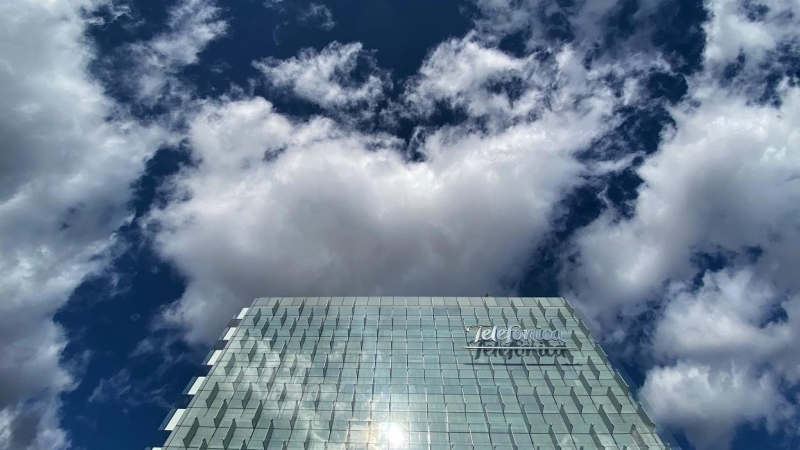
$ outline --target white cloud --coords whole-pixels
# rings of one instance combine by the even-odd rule
[[[107,0],[91,11],[95,13],[88,21],[91,25],[100,26],[122,19],[133,19],[134,13],[131,7],[126,0],[119,1]]]
[[[597,62],[587,67],[584,63],[585,54],[582,49],[567,45],[548,51],[549,57],[536,53],[523,57],[514,57],[492,46],[474,32],[460,39],[451,39],[437,46],[424,61],[418,73],[408,82],[400,104],[395,105],[399,114],[412,117],[432,115],[440,103],[455,109],[463,109],[470,118],[480,118],[500,127],[529,120],[546,112],[569,112],[580,103],[594,109],[593,103],[620,106],[636,102],[640,77],[657,68],[666,68],[663,60],[632,52],[626,60]],[[616,96],[609,84],[610,77],[624,80],[623,95]]]
[[[470,115],[477,116],[485,115],[497,111],[505,111],[514,109],[508,97],[505,93],[492,93],[486,88],[489,82],[508,82],[515,78],[523,78],[526,60],[512,57],[496,49],[486,47],[477,42],[473,34],[460,39],[451,39],[439,45],[426,59],[406,93],[404,100],[414,108],[417,113],[432,114],[436,101],[444,101],[455,107],[465,107]],[[536,96],[537,92],[530,92],[531,96]]]
[[[771,55],[771,51],[776,50],[779,44],[788,44],[794,46],[795,50],[800,49],[797,30],[800,25],[800,4],[793,0],[779,0],[746,2],[741,0],[709,0],[705,2],[711,18],[704,26],[707,37],[707,44],[703,54],[707,65],[721,65],[733,63],[741,53],[746,57],[748,66],[755,68]]]
[[[59,417],[57,413],[60,408],[60,403],[54,396],[44,400],[33,403],[19,404],[0,410],[0,450],[18,450],[22,449],[41,450],[61,449],[69,447],[69,441],[67,433],[59,427]]]
[[[282,0],[264,0],[264,7],[275,10],[283,15],[288,15],[295,19],[300,23],[309,26],[318,28],[324,31],[330,31],[335,27],[336,23],[333,18],[333,14],[325,4],[312,2],[311,3],[301,2],[285,2]],[[273,32],[277,31],[278,27],[276,27]],[[289,22],[283,22],[284,25]]]
[[[130,395],[133,388],[129,371],[125,369],[108,378],[101,379],[87,400],[88,403],[101,403],[113,400],[119,400]]]
[[[188,94],[178,75],[183,68],[197,63],[200,54],[210,42],[224,35],[227,30],[227,23],[220,18],[220,9],[216,7],[214,0],[181,0],[169,12],[166,31],[157,35],[150,40],[131,44],[126,50],[134,60],[133,72],[127,75],[135,96],[141,101],[151,104],[166,97],[176,96],[186,98]]]
[[[331,12],[325,4],[311,3],[308,8],[301,12],[299,16],[300,22],[306,23],[317,27],[325,31],[331,31],[336,25]]]
[[[579,234],[580,261],[566,279],[585,310],[605,322],[621,309],[629,317],[646,308],[645,301],[660,299],[667,304],[662,315],[658,315],[653,338],[657,358],[682,364],[702,365],[715,373],[725,373],[723,366],[734,361],[745,375],[727,374],[724,382],[753,384],[753,393],[769,397],[740,400],[751,409],[727,405],[729,390],[718,388],[717,381],[699,382],[695,377],[690,380],[685,397],[702,399],[707,416],[693,415],[678,406],[683,399],[670,389],[652,389],[647,396],[666,410],[657,413],[667,422],[681,426],[699,448],[726,448],[720,443],[731,437],[735,425],[756,419],[777,420],[770,410],[757,409],[786,402],[777,386],[762,387],[762,380],[781,380],[794,386],[800,379],[798,368],[798,282],[791,274],[798,248],[797,206],[800,195],[796,181],[800,168],[798,157],[791,149],[798,148],[798,134],[793,124],[798,121],[800,91],[787,91],[781,109],[749,105],[743,100],[716,92],[691,111],[675,112],[677,131],[639,171],[646,184],[640,189],[634,219],[615,221],[609,213]],[[701,291],[691,291],[691,280],[698,270],[691,262],[694,252],[738,252],[728,263],[739,270],[704,276]],[[648,384],[654,385],[675,379],[667,377],[660,368],[648,373]],[[750,264],[745,252],[755,246],[763,251],[756,264]],[[788,315],[786,321],[774,321],[782,314]],[[791,300],[782,300],[787,292]]]
[[[479,31],[434,47],[392,113],[428,115],[438,101],[465,110],[473,121],[428,132],[418,140],[425,161],[410,163],[402,158],[401,142],[389,135],[352,130],[338,112],[350,108],[370,117],[386,94],[389,79],[359,43],[332,44],[320,51],[306,50],[287,60],[268,59],[255,64],[271,84],[319,106],[338,120],[317,117],[306,120],[286,117],[261,98],[224,98],[196,103],[199,113],[188,117],[189,143],[198,163],[172,179],[170,204],[151,212],[147,226],[158,250],[189,278],[188,290],[161,316],[165,324],[182,327],[189,342],[210,342],[233,312],[259,295],[388,294],[429,294],[510,290],[524,263],[549,230],[565,192],[583,182],[581,176],[626,168],[632,156],[600,165],[578,161],[574,155],[614,126],[613,108],[638,102],[639,79],[653,69],[670,70],[639,33],[625,39],[624,49],[586,58],[603,39],[605,20],[621,6],[615,1],[583,2],[559,12],[537,1],[523,2],[521,10],[502,0],[479,2],[483,10],[498,13],[478,21]],[[663,136],[662,146],[635,171],[643,180],[630,220],[610,211],[575,236],[576,262],[564,264],[563,285],[594,321],[608,326],[621,318],[621,340],[632,318],[656,305],[655,321],[645,327],[653,345],[640,350],[659,366],[649,372],[643,392],[662,421],[685,429],[694,443],[703,448],[729,443],[740,423],[768,423],[770,431],[785,424],[793,414],[781,389],[798,381],[794,332],[798,316],[797,281],[791,272],[798,252],[798,168],[800,90],[785,83],[779,90],[780,108],[755,105],[741,84],[752,81],[757,65],[738,84],[722,88],[713,78],[741,51],[757,60],[757,53],[794,39],[790,21],[776,12],[793,6],[781,3],[762,21],[742,21],[743,10],[724,2],[711,2],[712,20],[707,26],[706,71],[690,80],[689,100],[670,110],[676,125]],[[542,46],[542,16],[564,13],[575,41]],[[508,55],[495,47],[499,35],[528,29],[529,44],[539,44],[537,57]],[[727,271],[705,275],[699,288],[692,282],[702,272],[693,259],[698,252],[731,254]],[[646,22],[659,5],[649,1],[634,19]],[[494,83],[517,82],[518,95],[510,95]],[[621,93],[609,87],[609,78],[625,82]],[[730,33],[748,33],[754,40],[728,39]],[[747,254],[755,247],[762,253],[755,264]]]
[[[642,393],[652,406],[656,417],[664,423],[684,428],[698,448],[724,448],[728,446],[737,426],[745,422],[756,424],[764,422],[770,431],[791,426],[797,414],[781,387],[796,385],[800,378],[800,297],[796,293],[789,298],[775,293],[774,288],[757,278],[749,268],[734,272],[728,270],[705,275],[699,288],[694,289],[687,283],[672,285],[666,307],[654,333],[653,346],[655,357],[669,365],[650,369]]]
[[[572,45],[588,50],[594,45],[603,44],[603,40],[608,38],[609,25],[615,25],[611,19],[614,14],[619,12],[626,5],[618,0],[579,0],[574,2],[564,3],[539,0],[474,0],[482,14],[476,20],[476,27],[482,34],[495,40],[517,33],[523,33],[525,43],[529,49],[570,41]],[[650,27],[638,27],[650,18],[662,0],[643,0],[637,4],[638,10],[632,18],[636,21],[634,35],[626,39],[626,43],[635,46],[647,45],[649,39],[641,39]]]
[[[673,366],[653,368],[640,394],[648,400],[651,411],[659,423],[677,426],[684,429],[698,450],[729,448],[737,426],[747,422],[755,424],[760,421],[786,420],[788,405],[778,390],[775,382],[768,375],[756,376],[733,365],[720,371],[701,364],[679,363]]]
[[[723,424],[716,424],[717,429],[709,424],[702,428],[710,435],[728,433],[737,421],[766,419],[773,429],[797,412],[790,409],[788,401],[777,387],[796,385],[800,380],[800,296],[796,292],[788,297],[776,293],[774,288],[755,276],[750,268],[737,271],[728,270],[704,275],[700,288],[693,288],[687,283],[677,283],[670,289],[667,305],[653,333],[653,353],[657,360],[678,365],[701,365],[716,373],[726,373],[753,385],[757,378],[760,385],[769,380],[770,395],[775,398],[765,406],[760,404],[746,412],[731,407],[728,403],[730,399],[719,393],[707,393],[703,403],[708,411],[716,411],[724,417]],[[647,393],[649,399],[658,404],[670,403],[673,391],[653,389]],[[667,411],[663,414],[668,422],[688,420],[677,412]],[[662,369],[654,369],[648,373],[648,383],[659,383]]]
[[[353,132],[338,111],[357,105],[368,114],[384,94],[387,79],[359,43],[341,44],[334,42],[319,52],[309,48],[286,60],[268,59],[255,64],[273,86],[287,88],[295,95],[324,108],[339,121],[317,118],[306,121],[291,119],[273,111],[271,104],[257,97],[203,102],[202,111],[190,120],[189,142],[200,165],[174,178],[172,203],[150,215],[156,245],[191,280],[184,297],[163,315],[167,323],[185,327],[189,342],[209,341],[230,313],[268,288],[271,295],[335,292],[392,293],[414,286],[414,292],[443,292],[458,287],[464,291],[501,290],[501,280],[514,280],[521,264],[548,229],[564,192],[581,182],[581,175],[619,169],[621,161],[586,169],[573,155],[613,126],[612,108],[636,100],[637,78],[662,62],[634,56],[621,63],[605,62],[586,68],[581,51],[565,45],[547,62],[508,56],[473,34],[445,42],[432,51],[398,107],[429,113],[432,99],[466,107],[472,118],[487,117],[501,125],[484,132],[468,124],[431,131],[419,140],[426,162],[411,164],[403,159],[399,141],[388,135]],[[506,94],[493,94],[488,83],[520,78],[520,95],[512,103]],[[607,77],[628,78],[623,95],[612,92]],[[370,70],[360,80],[355,74],[360,63]]]
[[[268,58],[254,64],[272,85],[283,88],[287,88],[298,97],[327,109],[335,109],[345,107],[358,107],[363,113],[371,113],[377,101],[384,97],[384,90],[391,85],[388,75],[377,70],[375,65],[374,58],[370,53],[362,51],[361,43],[340,44],[334,41],[319,52],[313,49],[304,49],[298,56],[283,60]],[[365,65],[369,72],[364,80],[359,80],[354,77],[359,62]]]
[[[500,280],[518,273],[525,258],[549,228],[553,209],[565,191],[577,182],[583,169],[573,156],[603,129],[610,104],[559,114],[545,114],[539,121],[510,127],[492,136],[465,128],[450,128],[433,133],[421,148],[427,162],[412,164],[405,161],[397,148],[398,140],[382,134],[368,135],[350,131],[330,119],[316,118],[306,122],[294,122],[273,111],[269,102],[256,98],[205,104],[200,115],[191,120],[190,143],[200,164],[175,178],[173,201],[164,209],[152,212],[150,225],[159,231],[154,235],[159,251],[190,278],[186,293],[165,315],[167,322],[185,327],[189,341],[211,341],[227,318],[257,295],[345,294],[420,294],[501,291]]]
[[[753,366],[786,364],[793,353],[800,353],[800,337],[793,308],[796,299],[783,301],[782,296],[776,295],[771,287],[755,277],[748,268],[737,272],[724,271],[705,275],[700,288],[696,290],[684,283],[673,285],[670,300],[654,333],[654,349],[661,358],[679,357],[720,364],[736,361]],[[788,320],[778,322],[773,318],[780,310],[788,314]],[[800,370],[793,368],[789,374],[795,381],[800,379]]]
[[[0,141],[4,142],[0,158],[0,285],[0,412],[0,448],[63,448],[68,438],[58,427],[58,394],[75,386],[74,373],[59,362],[66,340],[63,332],[52,318],[82,279],[104,268],[106,251],[114,244],[113,232],[130,218],[125,206],[130,196],[130,184],[141,174],[145,162],[165,138],[160,130],[142,128],[128,118],[126,112],[105,97],[102,87],[91,78],[86,69],[94,54],[85,39],[85,12],[99,6],[94,1],[34,3],[14,0],[0,3],[0,94]]]
[[[165,395],[170,386],[151,374],[143,377],[131,376],[129,369],[125,368],[110,377],[101,379],[88,398],[86,403],[110,403],[123,408],[127,414],[130,408],[135,408],[147,404],[156,405],[164,409],[170,409],[171,403]]]
[[[321,107],[339,120],[317,117],[305,120],[285,117],[260,97],[195,101],[178,78],[183,67],[197,63],[203,49],[228,29],[210,0],[184,0],[170,11],[166,32],[128,47],[137,65],[130,76],[139,100],[149,104],[178,95],[185,100],[188,136],[198,166],[185,169],[172,180],[170,203],[152,212],[146,224],[158,250],[189,278],[186,294],[162,314],[165,323],[183,328],[189,342],[210,342],[234,311],[257,295],[498,293],[511,290],[531,252],[551,229],[564,193],[583,182],[581,177],[624,168],[631,158],[588,166],[575,155],[614,126],[613,108],[637,102],[638,78],[665,64],[651,55],[626,52],[622,61],[600,56],[587,65],[587,52],[603,38],[604,20],[620,6],[616,1],[581,2],[560,12],[540,2],[479,1],[487,17],[478,21],[479,31],[434,47],[396,107],[430,115],[436,102],[444,102],[492,125],[483,129],[472,122],[431,131],[419,140],[424,162],[409,163],[402,156],[402,142],[390,135],[353,130],[337,112],[348,108],[370,118],[390,87],[389,78],[360,43],[334,44],[281,61],[270,59],[255,63],[270,83]],[[798,382],[799,283],[793,271],[799,249],[800,159],[800,88],[781,85],[779,109],[753,104],[742,87],[781,44],[797,45],[797,3],[777,0],[759,21],[746,19],[740,2],[709,1],[712,19],[707,25],[706,72],[692,79],[691,101],[670,110],[675,122],[658,151],[636,171],[644,181],[629,221],[608,213],[579,233],[574,242],[580,259],[564,271],[564,284],[593,319],[606,324],[649,308],[648,300],[661,301],[650,328],[652,368],[642,392],[661,421],[683,428],[701,449],[729,443],[738,424],[766,422],[770,431],[788,424],[795,415],[782,389]],[[65,448],[69,436],[58,426],[59,394],[76,386],[76,374],[58,362],[67,340],[52,316],[82,279],[104,268],[115,230],[128,220],[129,187],[165,136],[160,130],[142,128],[106,96],[85,69],[95,54],[84,38],[86,22],[81,12],[110,3],[89,1],[34,4],[14,0],[0,3],[0,87],[0,135],[6,143],[0,156],[0,296],[0,356],[0,393],[0,448]],[[564,13],[577,40],[542,50],[537,58],[508,55],[494,47],[499,34],[528,29],[529,45],[543,42],[541,15]],[[732,253],[728,270],[706,274],[696,287],[696,252]],[[722,88],[711,79],[741,53],[747,56],[747,74],[731,88]],[[125,390],[131,377],[124,371],[98,385],[93,400],[110,399],[112,390]],[[308,18],[332,27],[332,16],[325,6],[312,4]],[[608,77],[625,80],[622,96],[608,86]],[[517,82],[515,96],[494,87],[494,83]],[[745,253],[754,247],[762,253],[754,264]],[[640,19],[657,5],[648,1]]]
[[[658,153],[646,161],[637,173],[645,182],[635,203],[635,216],[630,220],[617,220],[612,211],[579,233],[576,242],[580,251],[580,261],[568,281],[579,298],[587,298],[586,307],[595,315],[612,315],[617,307],[640,306],[661,291],[667,279],[690,279],[696,271],[691,262],[695,251],[715,252],[722,250],[742,253],[749,247],[759,247],[765,251],[756,268],[764,276],[780,281],[782,286],[798,288],[790,272],[795,252],[799,250],[800,238],[794,225],[800,212],[796,207],[800,198],[800,186],[794,180],[800,169],[800,156],[791,150],[800,146],[800,134],[794,125],[800,118],[800,89],[785,89],[784,104],[778,109],[750,104],[743,98],[715,88],[694,91],[694,98],[700,106],[685,105],[672,111],[677,126],[672,135],[666,137]]]
[[[708,29],[705,70],[691,79],[687,101],[670,110],[675,126],[665,132],[659,150],[635,171],[643,181],[633,205],[633,218],[625,219],[611,209],[575,236],[576,260],[565,264],[563,281],[573,299],[609,333],[608,337],[626,342],[628,326],[642,327],[639,314],[655,307],[654,320],[643,327],[653,346],[635,350],[659,365],[648,373],[643,393],[653,406],[658,419],[685,430],[692,442],[700,448],[727,448],[739,424],[765,422],[770,432],[792,424],[797,412],[786,397],[788,389],[798,386],[800,284],[793,272],[800,249],[800,152],[800,133],[795,125],[800,121],[800,89],[784,81],[778,87],[779,106],[760,105],[750,96],[772,66],[758,66],[758,53],[797,39],[798,28],[772,18],[788,5],[781,1],[773,3],[765,21],[748,21],[741,3],[709,2],[713,14]],[[744,70],[735,83],[722,85],[717,79],[722,66],[734,62],[740,51],[755,63]],[[726,269],[709,273],[696,257],[700,253],[724,256]],[[745,41],[727,38],[729,32],[770,37]]]

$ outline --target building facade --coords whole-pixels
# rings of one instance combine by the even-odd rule
[[[631,395],[629,388],[564,298],[435,297],[298,297],[294,298],[258,298],[233,319],[204,363],[204,374],[192,380],[183,395],[185,401],[164,420],[160,442],[152,450],[205,449],[621,449],[668,449],[647,414]]]

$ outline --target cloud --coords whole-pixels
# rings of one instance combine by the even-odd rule
[[[506,92],[490,92],[489,87],[490,82],[497,84],[507,83],[515,79],[527,78],[525,73],[526,59],[515,58],[495,48],[487,47],[478,42],[474,35],[469,35],[461,39],[451,39],[437,46],[427,58],[412,81],[404,96],[404,101],[412,106],[416,113],[428,115],[433,113],[437,102],[446,102],[452,107],[464,107],[470,116],[479,116],[498,111],[509,112],[513,109],[512,101]],[[535,101],[538,93],[534,91],[528,91],[528,95]]]
[[[766,422],[769,432],[794,424],[797,415],[784,389],[800,381],[800,314],[800,297],[778,295],[773,288],[754,275],[750,268],[737,271],[727,270],[704,275],[700,288],[694,288],[687,283],[679,283],[671,286],[667,305],[654,332],[653,347],[657,360],[668,364],[649,370],[642,393],[652,406],[656,416],[662,423],[681,426],[699,449],[728,447],[737,426],[745,422],[753,423]]]
[[[737,426],[743,423],[769,419],[783,419],[788,406],[778,390],[775,382],[768,375],[756,376],[735,366],[720,371],[701,364],[679,363],[673,366],[659,367],[651,371],[641,393],[648,401],[656,418],[662,423],[681,427],[686,430],[689,437],[698,450],[729,448]]]
[[[58,424],[59,393],[73,388],[78,381],[68,362],[60,362],[67,341],[64,332],[52,317],[83,279],[105,268],[109,249],[115,245],[114,231],[130,219],[126,204],[130,197],[130,184],[141,175],[145,162],[168,136],[157,127],[145,128],[130,119],[125,110],[105,97],[103,88],[87,73],[87,65],[95,56],[84,35],[87,25],[85,12],[99,6],[93,2],[49,2],[45,5],[13,0],[0,3],[0,38],[5,44],[0,55],[0,141],[4,142],[0,158],[0,269],[3,275],[0,285],[0,417],[0,448],[62,448],[68,440]]]
[[[781,108],[751,104],[744,98],[713,87],[695,89],[694,99],[700,106],[688,103],[671,112],[677,126],[663,141],[658,153],[646,161],[636,172],[645,181],[635,202],[635,216],[630,220],[620,220],[612,210],[580,232],[576,239],[580,257],[567,281],[577,294],[591,292],[592,303],[585,306],[595,315],[612,315],[617,308],[638,307],[660,293],[668,279],[692,279],[697,269],[692,259],[698,253],[732,252],[744,257],[749,249],[757,248],[764,252],[755,266],[760,274],[794,290],[798,287],[791,274],[792,260],[800,240],[795,225],[798,212],[795,206],[800,198],[800,186],[794,181],[800,167],[800,158],[791,150],[800,144],[800,135],[793,126],[800,117],[800,89],[786,87]],[[620,247],[631,250],[619,253]]]
[[[770,430],[790,425],[797,414],[781,386],[792,386],[800,381],[800,334],[800,298],[796,293],[790,297],[776,294],[773,288],[755,276],[749,268],[735,272],[725,271],[705,275],[700,289],[692,289],[684,283],[672,287],[670,300],[654,333],[653,348],[659,360],[674,362],[669,368],[660,367],[648,372],[647,383],[654,387],[646,391],[647,399],[657,405],[656,414],[666,422],[684,426],[692,420],[671,402],[679,403],[680,397],[673,399],[674,391],[657,389],[667,371],[683,372],[681,365],[704,365],[705,377],[720,391],[700,394],[706,396],[694,408],[717,419],[689,431],[690,437],[701,447],[711,448],[708,444],[723,436],[730,437],[735,426],[742,422],[765,420]],[[738,399],[722,392],[733,392],[734,385],[725,387],[726,383],[746,385],[736,389],[744,398]],[[758,403],[747,398],[746,394],[763,397]],[[738,407],[736,402],[755,405],[747,408]]]
[[[788,3],[774,1],[763,18],[747,18],[751,11],[741,3],[711,2],[704,70],[691,78],[688,99],[668,109],[675,124],[664,131],[658,151],[634,170],[642,182],[631,205],[633,214],[629,219],[612,207],[573,237],[575,252],[565,257],[561,284],[605,333],[607,339],[626,343],[641,342],[632,336],[644,335],[646,346],[633,350],[656,366],[648,371],[643,394],[654,406],[655,415],[665,423],[684,429],[697,448],[728,448],[738,425],[767,423],[767,431],[785,430],[796,421],[797,413],[790,396],[799,381],[797,331],[800,284],[792,273],[800,246],[800,183],[800,136],[795,125],[800,119],[800,88],[772,64],[759,64],[759,53],[797,42],[797,28],[785,13]],[[765,79],[777,75],[775,102],[763,103],[759,93]],[[721,79],[723,68],[741,63],[739,55],[745,55],[745,66],[731,79]],[[772,39],[737,40],[726,37],[735,30]]]
[[[502,126],[531,120],[547,111],[571,111],[577,104],[597,102],[627,105],[636,100],[639,81],[643,75],[657,68],[665,67],[665,63],[657,58],[647,58],[639,54],[632,54],[626,60],[598,62],[590,65],[584,64],[585,54],[581,49],[567,45],[519,57],[513,56],[500,50],[474,32],[460,39],[451,39],[437,46],[426,59],[416,75],[407,83],[398,114],[412,117],[431,116],[442,104],[454,110],[463,110],[469,118],[479,118]],[[614,93],[611,80],[621,79],[622,92]]]
[[[435,46],[397,100],[389,99],[389,77],[360,43],[333,43],[320,50],[308,49],[285,61],[269,58],[255,63],[276,96],[288,94],[320,107],[320,115],[308,118],[286,116],[264,98],[241,95],[186,102],[187,139],[195,162],[171,179],[165,205],[152,210],[143,224],[158,252],[189,279],[183,298],[163,310],[159,325],[179,328],[189,343],[211,343],[231,314],[258,295],[424,295],[514,291],[530,254],[547,240],[562,216],[565,194],[588,183],[600,184],[605,213],[570,238],[572,252],[562,258],[561,287],[601,329],[607,340],[635,344],[648,375],[642,392],[661,421],[685,430],[692,442],[702,448],[731,444],[737,425],[766,423],[769,432],[784,428],[795,414],[786,392],[797,384],[797,281],[792,272],[798,250],[798,167],[800,91],[788,78],[774,87],[779,102],[764,104],[751,90],[775,69],[758,52],[791,52],[796,38],[792,3],[778,2],[752,19],[748,7],[723,1],[710,2],[703,65],[691,76],[685,101],[646,97],[642,80],[656,72],[676,77],[676,58],[662,53],[650,40],[666,2],[645,2],[630,18],[643,30],[627,35],[614,25],[614,17],[627,14],[615,0],[561,6],[537,1],[484,0],[475,31]],[[626,107],[667,111],[673,123],[661,134],[657,153],[635,155],[611,134]],[[419,132],[413,144],[420,157],[409,162],[406,143],[389,134],[353,126],[346,116],[429,119],[443,106],[464,113],[464,121]],[[629,205],[632,215],[622,215],[608,199],[608,177],[625,169],[643,181]],[[499,42],[521,32],[526,50],[502,51]],[[745,64],[732,81],[720,79],[744,54]],[[730,37],[741,32],[753,40]]]
[[[130,409],[146,404],[152,404],[168,410],[172,404],[165,398],[168,385],[156,380],[154,376],[136,376],[132,377],[130,372],[126,367],[110,377],[101,379],[87,400],[88,403],[113,403],[124,407],[126,412]]]
[[[499,50],[472,33],[464,38],[448,40],[432,50],[396,107],[413,109],[409,114],[427,114],[431,98],[466,108],[471,121],[431,130],[416,141],[422,161],[409,162],[404,142],[389,134],[352,127],[337,111],[355,106],[371,108],[385,97],[385,76],[359,43],[333,43],[320,51],[309,49],[287,60],[269,59],[255,63],[272,85],[323,108],[326,117],[297,118],[280,113],[264,98],[241,96],[199,101],[196,115],[188,116],[188,142],[196,164],[171,179],[166,206],[152,210],[143,225],[159,253],[186,276],[189,284],[182,298],[162,312],[160,325],[180,329],[189,343],[211,343],[229,316],[259,295],[387,294],[432,295],[437,293],[512,292],[530,255],[553,228],[566,193],[585,182],[583,178],[617,170],[630,160],[587,166],[577,156],[615,126],[614,109],[636,101],[638,79],[660,61],[644,61],[636,55],[621,63],[584,64],[582,51],[564,45],[539,62],[534,56],[516,57]],[[518,93],[494,92],[493,83],[519,79]],[[475,124],[484,117],[499,124],[488,128]],[[356,77],[361,57],[367,70]]]
[[[209,342],[235,310],[268,290],[271,295],[335,294],[408,294],[503,291],[502,279],[520,272],[520,264],[550,227],[551,216],[563,193],[579,181],[583,169],[573,155],[602,131],[611,105],[603,103],[560,114],[544,114],[540,120],[506,128],[501,132],[486,135],[469,127],[443,129],[431,134],[420,149],[427,161],[413,164],[403,158],[399,140],[385,134],[366,134],[352,130],[331,119],[292,120],[273,110],[272,105],[259,97],[203,103],[202,112],[190,121],[189,141],[199,165],[174,178],[170,203],[165,208],[152,211],[148,225],[160,253],[173,263],[190,279],[185,296],[165,313],[164,320],[185,329],[189,342]]]
[[[264,7],[275,10],[282,15],[289,16],[302,24],[312,27],[318,28],[324,31],[330,31],[335,27],[336,23],[333,18],[333,14],[325,4],[312,2],[302,1],[286,2],[282,0],[264,0]],[[277,25],[273,31],[273,35],[278,29]],[[284,25],[289,22],[283,22]]]
[[[99,383],[86,401],[90,403],[99,403],[106,402],[110,400],[118,400],[129,395],[132,389],[130,374],[127,370],[123,370],[109,378],[101,379]]]
[[[752,366],[758,366],[789,363],[789,358],[800,349],[799,336],[795,336],[797,325],[793,322],[799,319],[794,314],[796,299],[786,300],[774,293],[772,287],[755,277],[750,269],[742,269],[737,272],[725,271],[705,274],[700,289],[693,289],[684,282],[671,286],[670,300],[654,333],[654,349],[662,358],[677,357],[702,361],[707,363],[722,364],[737,361]],[[793,369],[785,374],[796,381],[800,379],[800,370]],[[788,314],[783,321],[775,318]]]
[[[614,19],[625,10],[626,4],[617,0],[579,0],[575,2],[551,2],[539,0],[474,0],[481,13],[476,20],[476,29],[483,35],[496,42],[509,35],[521,35],[525,46],[530,50],[537,48],[568,43],[588,50],[595,46],[602,45],[615,37],[614,29],[619,26]],[[637,3],[638,9],[626,20],[638,25],[653,25],[647,21],[660,4],[667,3],[662,0],[645,0]],[[621,41],[627,44],[636,45],[649,44],[649,39],[641,39],[653,28],[648,26],[639,31],[637,26],[635,31]]]
[[[324,4],[311,3],[306,10],[301,12],[299,15],[299,21],[319,28],[325,31],[331,31],[336,25],[331,12]]]
[[[0,449],[5,450],[31,449],[42,450],[67,448],[69,444],[67,433],[59,427],[59,418],[57,412],[60,408],[60,402],[55,398],[51,397],[49,399],[18,404],[0,411]]]
[[[756,67],[771,56],[782,45],[793,46],[795,53],[800,47],[797,30],[800,25],[800,6],[797,2],[789,0],[757,1],[747,2],[739,0],[713,0],[705,2],[712,19],[707,21],[704,27],[707,37],[707,44],[703,54],[707,65],[722,65],[734,62],[740,55],[745,57],[747,65]]]
[[[135,13],[130,4],[125,0],[117,2],[112,0],[101,3],[94,10],[88,11],[88,23],[94,26],[101,26],[121,20],[130,20],[134,18]]]
[[[727,272],[705,275],[702,288],[694,292],[683,286],[669,304],[655,332],[654,346],[658,359],[673,362],[650,370],[641,394],[648,402],[658,422],[684,429],[692,442],[699,449],[729,447],[737,426],[747,422],[754,426],[764,422],[771,433],[784,428],[790,435],[795,431],[787,428],[796,422],[797,414],[783,387],[797,383],[799,373],[797,369],[798,341],[798,299],[783,300],[746,271],[731,273]],[[786,319],[776,318],[786,313]]]
[[[329,110],[341,108],[358,108],[359,112],[369,114],[375,107],[377,102],[385,96],[385,89],[392,86],[387,73],[377,70],[374,57],[370,52],[363,51],[360,43],[341,44],[334,41],[321,50],[307,49],[300,52],[298,56],[283,60],[270,58],[254,63],[255,67],[262,72],[269,83],[278,88],[287,89],[296,96],[304,100]],[[363,75],[361,80],[357,75]]]
[[[131,59],[133,64],[130,73],[126,74],[128,86],[134,97],[148,105],[153,105],[157,101],[171,97],[188,98],[187,86],[180,80],[179,75],[182,68],[198,63],[200,54],[210,42],[224,35],[228,27],[227,22],[220,19],[221,11],[212,0],[182,0],[170,9],[167,21],[167,30],[146,41],[142,41],[128,45],[123,50],[123,57]]]

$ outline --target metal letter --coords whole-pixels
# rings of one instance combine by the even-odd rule
[[[481,339],[484,340],[488,340],[492,339],[492,329],[488,328],[486,329],[484,329],[481,334]]]
[[[480,341],[482,325],[470,325],[465,327],[465,329],[468,333],[473,327],[477,329],[474,340],[475,343],[479,343]]]
[[[507,335],[508,331],[504,329],[501,329],[497,330],[497,338],[498,342],[500,342],[504,341],[509,342],[508,337],[507,339],[508,333]]]

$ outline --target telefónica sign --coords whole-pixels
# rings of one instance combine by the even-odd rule
[[[489,348],[500,349],[504,348],[527,349],[554,348],[544,343],[550,343],[555,344],[566,343],[564,338],[565,332],[560,329],[523,329],[516,325],[511,325],[507,327],[502,327],[478,324],[465,326],[465,329],[468,333],[474,331],[475,333],[473,341],[465,348],[478,349]],[[495,345],[486,345],[487,342],[493,342]]]

